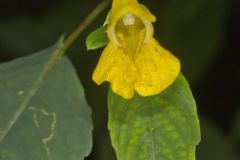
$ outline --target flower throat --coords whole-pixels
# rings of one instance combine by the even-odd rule
[[[129,13],[125,14],[122,19],[118,20],[118,21],[115,27],[115,32],[117,40],[120,45],[120,47],[124,50],[125,54],[133,58],[136,53],[140,52],[141,47],[144,41],[146,35],[146,31],[145,26],[141,19]]]

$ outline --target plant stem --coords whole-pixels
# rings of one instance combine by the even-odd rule
[[[104,11],[109,4],[110,2],[110,0],[105,0],[103,1],[97,5],[95,9],[87,16],[83,22],[81,22],[77,29],[71,34],[68,37],[64,42],[62,47],[57,51],[56,51],[51,59],[51,61],[49,61],[49,68],[50,70],[65,53],[76,40],[79,36],[90,23],[103,11]]]
[[[111,0],[105,0],[101,2],[87,17],[79,26],[66,40],[64,43],[64,45],[62,49],[62,52],[64,52],[59,55],[62,56],[63,53],[64,55],[64,53],[72,44],[82,32],[100,13],[105,10],[108,5],[109,5],[110,1]]]

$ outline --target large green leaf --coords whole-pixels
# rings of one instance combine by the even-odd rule
[[[59,43],[53,47],[27,57],[17,59],[0,65],[0,123],[0,160],[82,160],[90,151],[92,146],[91,131],[92,133],[91,111],[86,102],[84,96],[84,92],[72,65],[67,58],[63,58],[49,73],[44,79],[41,79],[42,84],[37,83],[43,70],[52,54],[63,44]]]
[[[195,160],[195,148],[200,140],[200,131],[195,102],[187,82],[181,74],[174,84],[158,95],[147,97],[142,97],[136,94],[133,99],[129,100],[124,99],[110,91],[108,100],[109,106],[109,122],[108,126],[110,131],[112,143],[116,151],[118,160]]]

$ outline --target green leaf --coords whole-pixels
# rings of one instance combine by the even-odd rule
[[[42,81],[41,85],[37,85],[37,80],[42,77],[40,75],[52,55],[63,43],[59,43],[53,47],[27,57],[17,59],[0,65],[0,116],[0,160],[80,160],[90,153],[92,142],[91,136],[92,132],[91,111],[86,102],[84,96],[84,92],[73,67],[70,61],[66,58],[62,58],[57,64]]]
[[[88,35],[87,39],[86,40],[86,45],[88,50],[92,50],[97,49],[103,47],[108,44],[109,40],[107,36],[106,30],[107,26],[103,26],[101,27],[100,27]]]
[[[108,126],[110,130],[111,139],[117,155],[118,160],[186,160],[195,160],[195,148],[200,140],[200,130],[198,118],[197,116],[196,105],[187,82],[181,74],[176,81],[171,86],[161,93],[157,95],[148,97],[142,97],[136,94],[133,99],[129,100],[124,99],[110,91],[108,100],[109,106],[109,122]]]

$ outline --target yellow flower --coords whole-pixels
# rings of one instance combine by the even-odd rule
[[[147,8],[140,4],[139,4],[137,0],[113,0],[111,11],[107,19],[107,32],[110,42],[104,50],[92,77],[95,82],[99,85],[105,81],[109,81],[113,91],[124,98],[129,99],[133,97],[135,91],[142,96],[148,96],[158,94],[174,82],[180,71],[180,61],[168,51],[163,48],[153,37],[154,30],[152,24],[156,20],[155,16],[151,14]]]

